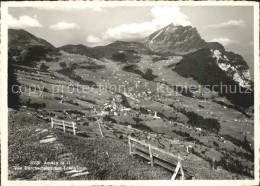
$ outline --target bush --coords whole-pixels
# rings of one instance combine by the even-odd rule
[[[114,118],[110,118],[112,117],[106,115],[105,117],[104,115],[103,121],[109,121],[113,123],[117,123],[117,122]]]
[[[122,106],[126,107],[127,108],[131,108],[131,107],[126,97],[123,95],[122,97],[122,101],[121,102]]]
[[[46,72],[49,68],[49,66],[48,66],[43,63],[42,63],[40,67],[40,70],[44,72]]]
[[[187,112],[185,110],[181,110],[181,112],[187,116],[189,120],[188,119],[188,124],[192,126],[202,128],[209,131],[217,133],[218,131],[219,133],[220,127],[221,127],[219,122],[215,119],[211,118],[206,118],[206,119],[194,112],[193,111]]]
[[[132,126],[135,128],[149,132],[150,132],[154,131],[148,126],[144,124],[140,123],[139,124]]]
[[[179,131],[175,130],[173,130],[173,132],[183,137],[190,137],[190,134],[186,132]]]
[[[142,77],[147,80],[152,81],[159,76],[156,75],[153,75],[152,70],[151,69],[147,69],[143,76]]]
[[[139,124],[142,120],[141,119],[137,117],[133,117],[133,120],[137,123],[135,124]]]
[[[140,112],[143,114],[149,114],[149,113],[145,108],[141,107],[140,108]]]
[[[137,65],[136,65],[129,65],[125,66],[121,69],[127,72],[129,72],[141,75],[144,79],[151,81],[152,81],[159,76],[156,75],[153,75],[152,71],[151,69],[147,69],[145,73],[143,73],[140,69],[139,70]]]
[[[213,143],[213,145],[217,147],[219,147],[218,142],[217,144],[214,140]]]
[[[46,104],[44,103],[31,103],[31,99],[29,99],[28,101],[27,99],[26,105],[27,107],[34,108],[36,110],[41,109],[46,107]]]
[[[167,58],[162,56],[158,57],[156,57],[152,59],[153,62],[157,62],[163,60],[167,60]]]
[[[68,65],[64,62],[62,62],[58,64],[63,68],[66,68],[67,66]]]
[[[125,60],[126,60],[126,55],[122,53],[115,53],[117,54],[113,54],[111,58],[112,60],[117,61],[121,61],[121,62]]]

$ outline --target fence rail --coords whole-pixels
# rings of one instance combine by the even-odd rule
[[[159,165],[169,170],[174,172],[172,178],[170,179],[175,180],[180,170],[181,179],[185,180],[185,175],[186,173],[186,177],[190,177],[190,178],[194,179],[194,175],[193,175],[187,171],[188,170],[183,169],[181,161],[184,160],[180,155],[177,156],[173,154],[153,146],[152,145],[139,140],[129,136],[128,139],[129,147],[129,151],[130,155],[132,155],[136,154],[150,161],[152,167],[155,164]],[[178,161],[175,163],[168,159],[159,155],[159,153],[163,154],[176,160]]]
[[[77,127],[75,122],[73,122],[62,120],[57,119],[53,118],[51,118],[51,127],[54,128],[62,129],[64,132],[65,133],[67,131],[73,132],[74,135],[76,135],[76,133]]]

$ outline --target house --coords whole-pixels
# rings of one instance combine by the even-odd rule
[[[127,112],[131,111],[131,108],[123,108],[122,107],[121,112],[123,111]]]
[[[197,131],[201,131],[203,129],[199,128],[196,128]]]

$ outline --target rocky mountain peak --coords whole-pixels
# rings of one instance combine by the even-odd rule
[[[146,38],[143,42],[145,46],[155,52],[164,53],[169,53],[177,55],[183,55],[192,52],[196,51],[198,49],[203,48],[204,45],[205,47],[206,42],[202,39],[196,28],[195,28],[191,26],[183,26],[171,24],[153,33]]]

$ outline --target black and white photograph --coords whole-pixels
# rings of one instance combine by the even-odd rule
[[[163,180],[170,184],[180,181],[213,180],[234,180],[252,184],[259,183],[259,99],[259,56],[259,16],[259,4],[254,2],[214,4],[209,2],[205,4],[164,2],[98,2],[85,2],[70,4],[64,2],[32,3],[6,2],[1,12],[5,19],[1,27],[2,52],[1,63],[1,76],[6,85],[1,91],[7,97],[3,101],[6,105],[5,112],[1,112],[1,117],[6,118],[6,122],[1,122],[1,131],[2,161],[2,174],[2,180],[10,181],[82,181],[86,184],[90,181],[133,180]]]

